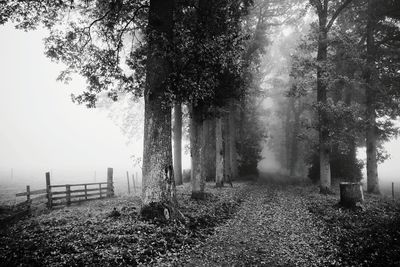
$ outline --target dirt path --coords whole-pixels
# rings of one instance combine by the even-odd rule
[[[189,266],[247,266],[251,265],[278,266],[326,266],[334,263],[335,246],[330,243],[329,239],[322,234],[324,226],[313,218],[307,208],[305,193],[308,189],[297,186],[285,186],[274,184],[257,184],[251,186],[247,196],[236,215],[225,224],[217,228],[215,234],[211,236],[201,245],[183,259],[181,264]]]

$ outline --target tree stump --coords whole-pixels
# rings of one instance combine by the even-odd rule
[[[345,207],[352,208],[356,207],[356,203],[361,203],[360,204],[364,202],[364,197],[363,195],[362,184],[360,183],[344,182],[340,182],[340,205]]]

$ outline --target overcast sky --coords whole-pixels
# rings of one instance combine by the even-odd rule
[[[86,171],[105,170],[108,166],[129,171],[133,166],[129,157],[133,154],[132,144],[127,147],[127,138],[123,136],[120,130],[107,115],[107,112],[76,105],[71,102],[70,95],[74,89],[82,90],[85,86],[83,80],[75,79],[69,86],[55,80],[62,67],[52,62],[44,56],[44,47],[43,43],[44,31],[24,32],[8,26],[0,26],[0,143],[0,175],[4,172],[8,174],[11,167],[17,173],[22,171],[65,170],[78,169]]]

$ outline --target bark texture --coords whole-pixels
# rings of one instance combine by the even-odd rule
[[[237,179],[238,175],[237,153],[236,142],[236,135],[237,137],[236,130],[237,132],[236,123],[236,105],[235,100],[231,100],[229,106],[229,146],[230,158],[231,164],[230,162],[231,172],[231,179],[233,180]]]
[[[297,134],[299,133],[300,125],[301,105],[300,100],[297,100],[297,105],[293,104],[292,109],[293,109],[294,119],[292,132],[291,139],[291,152],[290,171],[290,176],[295,176],[296,174],[299,158],[299,153],[298,148],[299,144],[298,143]]]
[[[374,14],[374,0],[368,0],[368,11],[367,34],[367,67],[365,72],[366,88],[366,117],[367,123],[366,127],[367,165],[367,192],[379,194],[379,184],[377,166],[377,136],[376,113],[374,101],[375,101],[375,89],[373,73],[374,67],[374,56],[375,52],[374,35],[374,27],[375,23]]]
[[[149,12],[149,30],[153,32],[149,38],[149,52],[146,72],[145,101],[144,141],[143,162],[142,175],[143,179],[142,198],[144,206],[148,206],[151,203],[161,203],[166,202],[170,203],[175,201],[175,192],[174,181],[171,181],[170,175],[166,175],[166,170],[172,167],[171,121],[171,107],[163,104],[164,93],[166,86],[165,82],[170,72],[170,63],[167,58],[162,57],[158,54],[153,52],[161,49],[164,40],[162,36],[166,36],[170,41],[172,38],[174,0],[151,0]]]
[[[344,182],[340,183],[340,205],[351,208],[356,206],[357,203],[361,203],[360,204],[364,202],[364,198],[361,183],[355,183]]]
[[[176,103],[174,106],[174,114],[173,137],[174,145],[173,149],[174,153],[173,157],[174,161],[173,160],[175,182],[177,186],[182,184],[182,108],[181,103]]]
[[[320,184],[321,192],[325,193],[330,191],[331,187],[330,157],[329,133],[328,128],[326,124],[327,120],[327,117],[325,113],[321,108],[327,104],[327,88],[326,81],[324,81],[324,77],[326,73],[326,69],[323,65],[326,63],[327,57],[328,40],[327,38],[328,32],[327,25],[327,21],[328,17],[327,8],[323,8],[319,13],[319,26],[318,49],[317,59],[318,63],[317,72],[317,101],[320,107],[319,114],[319,147],[320,169]]]
[[[216,179],[216,186],[218,187],[222,187],[224,182],[224,155],[223,157],[224,151],[223,143],[222,124],[222,120],[219,116],[219,118],[216,118],[216,131],[215,129],[216,137],[216,171],[215,175]]]
[[[192,106],[191,110],[190,131],[190,140],[191,162],[191,170],[192,198],[195,199],[204,199],[204,193],[205,181],[203,164],[204,160],[204,154],[202,151],[204,148],[204,137],[203,128],[202,111],[201,107],[197,106]]]
[[[232,173],[231,172],[231,163],[230,154],[231,156],[230,149],[230,143],[229,122],[229,115],[230,114],[226,113],[223,118],[223,143],[224,151],[223,155],[224,159],[224,182],[231,182]]]
[[[205,141],[204,146],[203,152],[204,156],[204,173],[206,181],[215,181],[216,167],[216,142],[215,125],[216,121],[214,117],[209,117],[211,118],[206,118],[203,122],[203,129]]]

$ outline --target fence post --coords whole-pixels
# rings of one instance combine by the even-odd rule
[[[66,187],[66,195],[67,205],[68,207],[71,203],[71,198],[70,185],[67,184]]]
[[[99,190],[100,198],[102,198],[101,184],[100,182],[99,184]],[[107,188],[107,190],[108,190],[108,189]]]
[[[48,203],[48,208],[52,209],[52,198],[51,189],[50,176],[50,172],[46,172],[45,174],[46,178],[46,188]]]
[[[28,185],[26,186],[27,198],[27,202],[31,201],[30,200],[30,186]]]
[[[85,200],[87,200],[87,185],[86,184],[84,185],[85,191]]]
[[[107,171],[107,197],[112,197],[114,196],[114,192],[113,177],[113,168],[108,168]]]
[[[130,194],[130,186],[129,179],[129,175],[128,171],[126,172],[127,178],[128,190],[128,194]]]

